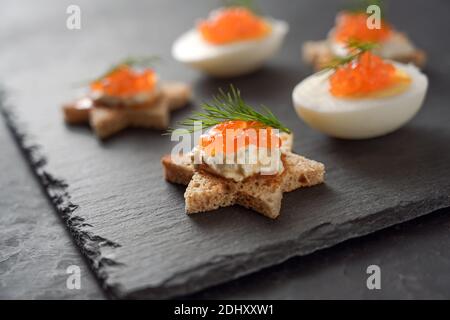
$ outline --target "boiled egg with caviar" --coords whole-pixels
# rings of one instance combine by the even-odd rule
[[[175,59],[192,67],[216,77],[232,77],[252,72],[259,68],[280,49],[289,28],[286,22],[266,17],[261,17],[244,7],[229,7],[213,11],[208,19],[198,23],[197,27],[187,32],[175,41],[172,48],[172,54]]]
[[[305,79],[296,86],[292,95],[295,108],[298,114],[309,126],[330,136],[348,139],[360,139],[378,137],[397,130],[411,120],[421,107],[425,97],[428,85],[428,78],[415,65],[385,61],[369,52],[365,52],[355,60],[335,70],[321,71]]]
[[[389,24],[385,20],[381,20],[379,28],[368,29],[367,24],[369,16],[363,12],[344,12],[337,14],[335,27],[328,33],[328,40],[332,52],[335,56],[344,57],[350,53],[347,43],[352,40],[362,42],[378,43],[378,47],[373,51],[378,55],[384,58],[396,60],[413,55],[417,50],[405,35],[397,31]]]

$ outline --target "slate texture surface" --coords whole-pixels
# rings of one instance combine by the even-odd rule
[[[192,299],[419,299],[448,299],[450,295],[450,276],[448,272],[450,265],[450,208],[433,214],[377,232],[365,237],[354,239],[325,250],[303,257],[293,258],[284,263],[186,297]],[[0,218],[2,226],[0,236],[0,298],[5,299],[97,299],[105,298],[96,280],[91,274],[74,244],[48,201],[42,197],[43,193],[26,162],[3,121],[0,121],[0,144],[2,148],[0,155],[0,172],[9,172],[0,176]],[[372,264],[378,264],[382,271],[382,290],[368,290],[365,286],[367,277],[366,268]],[[66,268],[72,265],[81,266],[81,290],[69,290],[66,286],[67,275]]]
[[[196,299],[448,299],[450,295],[450,276],[448,272],[450,265],[450,209],[448,208],[421,218],[386,229],[361,238],[353,239],[329,249],[322,250],[307,256],[293,258],[284,263],[186,297]],[[0,253],[0,299],[102,299],[104,295],[96,280],[91,274],[65,228],[55,213],[50,202],[43,198],[43,193],[26,162],[3,121],[0,121],[0,144],[2,148],[0,155],[0,172],[9,172],[0,176],[0,210],[1,214]],[[382,269],[382,290],[368,290],[365,285],[367,277],[366,267],[375,263]],[[66,269],[73,264],[81,267],[81,290],[71,290],[66,287],[67,276]]]
[[[280,262],[294,255],[303,254],[419,216],[450,204],[448,175],[449,167],[448,93],[444,90],[448,83],[449,57],[446,42],[437,40],[448,25],[442,12],[426,12],[419,1],[412,8],[422,13],[414,22],[401,15],[401,4],[392,10],[392,19],[405,29],[414,30],[415,41],[430,51],[432,59],[428,69],[431,85],[425,107],[414,121],[404,129],[383,138],[360,142],[350,142],[328,139],[308,129],[295,117],[289,98],[292,87],[310,71],[298,61],[301,41],[322,37],[329,26],[320,21],[330,21],[340,4],[309,2],[263,3],[263,7],[274,16],[290,21],[291,31],[282,53],[266,68],[255,74],[234,80],[250,102],[268,104],[293,129],[297,137],[294,148],[300,153],[325,163],[328,170],[326,185],[290,194],[285,197],[281,219],[272,222],[241,208],[228,208],[209,214],[188,217],[183,214],[182,188],[163,183],[158,160],[161,153],[170,150],[170,143],[156,132],[130,131],[104,143],[97,142],[87,128],[69,128],[62,124],[58,105],[75,95],[74,79],[87,79],[100,72],[108,63],[130,54],[159,54],[167,59],[159,68],[164,77],[189,81],[194,85],[198,100],[206,98],[228,82],[208,79],[171,62],[169,56],[171,41],[198,17],[206,14],[211,6],[196,0],[179,16],[166,1],[149,3],[139,2],[132,6],[120,1],[110,8],[106,2],[80,3],[85,23],[80,31],[70,31],[64,28],[66,3],[36,9],[35,21],[25,20],[22,28],[14,30],[14,42],[0,56],[11,64],[1,64],[2,80],[8,92],[6,116],[58,210],[70,225],[70,230],[109,293],[117,297],[167,297],[191,292]],[[155,25],[163,25],[163,16],[173,17],[170,28],[164,30],[164,37]],[[20,18],[20,10],[11,5],[8,11]],[[3,40],[11,40],[12,33],[2,33]],[[180,119],[188,110],[184,110],[175,115]],[[426,24],[432,15],[434,24]]]
[[[0,299],[103,299],[104,295],[98,283],[85,263],[63,225],[61,220],[55,213],[49,202],[26,162],[3,121],[0,121],[0,168],[2,173],[0,179]],[[68,289],[66,283],[69,275],[66,270],[70,266],[76,266],[80,267],[81,283],[80,289]]]

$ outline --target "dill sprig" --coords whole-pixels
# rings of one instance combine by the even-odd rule
[[[238,120],[247,121],[256,121],[264,126],[275,128],[287,133],[290,133],[290,129],[284,126],[267,106],[261,106],[261,112],[256,111],[253,107],[246,103],[241,96],[240,91],[230,84],[230,91],[225,93],[222,89],[219,89],[219,94],[214,96],[212,102],[208,103],[204,103],[201,105],[202,111],[193,112],[192,116],[178,123],[191,133],[197,129],[195,125],[197,121],[202,123],[202,128],[209,128],[226,121]]]
[[[370,51],[377,47],[378,44],[371,42],[362,42],[354,40],[349,40],[346,46],[352,53],[345,57],[336,57],[328,64],[323,68],[323,71],[327,70],[336,69],[342,66],[352,62],[365,52]]]
[[[377,5],[382,10],[380,11],[384,13],[386,8],[385,1],[381,0],[356,0],[351,3],[346,9],[346,11],[351,12],[356,12],[354,13],[362,12],[366,13],[367,8],[371,5]]]
[[[120,68],[124,66],[125,66],[133,68],[149,68],[154,67],[155,63],[161,59],[157,56],[149,56],[145,57],[128,57],[124,59],[113,65],[109,68],[103,74],[92,81],[93,82],[99,81],[104,78],[107,77]]]
[[[223,0],[225,6],[230,7],[242,7],[246,8],[256,14],[260,14],[261,12],[258,6],[256,5],[254,0]]]

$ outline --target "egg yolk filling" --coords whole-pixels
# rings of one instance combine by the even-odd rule
[[[255,174],[259,174],[274,175],[282,172],[284,168],[281,159],[281,148],[282,141],[279,136],[277,130],[254,121],[227,121],[213,127],[200,137],[199,143],[198,147],[194,148],[194,163],[206,165],[207,169],[212,172],[219,175],[236,181],[240,181]]]
[[[379,43],[385,41],[392,34],[392,28],[385,21],[381,21],[381,29],[368,29],[367,24],[368,15],[364,13],[343,12],[338,16],[335,28],[334,38],[337,42],[346,43],[351,40],[355,40],[357,41]]]
[[[98,94],[121,99],[127,99],[132,98],[139,94],[152,92],[155,88],[157,81],[156,73],[152,70],[148,69],[141,71],[137,71],[125,65],[119,67],[101,79],[91,83],[90,87],[92,91]]]
[[[271,29],[270,25],[263,19],[259,17],[249,10],[242,7],[231,7],[214,12],[208,20],[201,21],[198,25],[198,30],[205,41],[214,45],[223,45],[241,41],[261,39],[270,33]]]
[[[330,84],[330,92],[334,97],[349,98],[375,98],[388,97],[402,93],[407,90],[411,83],[411,79],[408,74],[400,70],[390,63],[384,61],[379,57],[367,51],[353,61],[339,68],[331,75],[329,80]]]

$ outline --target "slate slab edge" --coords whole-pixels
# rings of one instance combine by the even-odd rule
[[[303,256],[319,250],[331,247],[341,242],[366,235],[425,215],[446,207],[450,207],[450,196],[440,196],[424,201],[407,203],[378,212],[364,218],[341,224],[324,223],[304,234],[297,239],[272,246],[262,247],[258,250],[248,254],[228,256],[225,255],[211,263],[202,265],[174,276],[159,287],[145,288],[131,292],[116,292],[117,295],[135,299],[177,297],[195,292],[205,288],[220,284],[283,262],[295,256]],[[358,224],[357,232],[351,232],[351,224]],[[230,278],[231,273],[234,277]]]
[[[41,147],[26,132],[25,127],[16,116],[12,107],[5,104],[5,93],[0,90],[0,110],[6,122],[53,205],[65,223],[82,253],[86,257],[91,268],[110,297],[117,298],[131,298],[135,299],[154,298],[159,299],[183,296],[212,286],[217,285],[283,262],[295,256],[306,255],[318,250],[327,248],[347,240],[365,235],[427,214],[442,208],[450,207],[450,196],[439,196],[422,201],[405,203],[365,217],[341,224],[325,223],[294,240],[284,242],[275,246],[260,247],[257,251],[247,254],[228,256],[224,255],[214,261],[196,267],[178,274],[156,287],[148,287],[130,292],[125,290],[119,285],[108,283],[108,275],[104,268],[108,266],[120,265],[120,263],[109,258],[102,256],[100,248],[105,246],[118,247],[119,244],[85,230],[87,223],[82,217],[76,215],[77,204],[72,203],[67,184],[63,179],[56,177],[47,171],[47,159]],[[352,223],[358,225],[357,232],[351,232],[356,229],[351,227]]]
[[[75,242],[82,252],[91,268],[107,293],[113,292],[106,282],[108,276],[104,269],[106,265],[119,265],[120,263],[101,255],[100,247],[119,247],[119,244],[88,231],[84,227],[88,225],[84,219],[76,214],[76,209],[79,207],[71,201],[71,197],[68,191],[68,185],[63,179],[53,176],[47,169],[47,158],[44,154],[42,149],[24,129],[25,125],[20,122],[12,107],[5,102],[6,98],[6,92],[0,87],[0,111],[4,119],[7,126],[10,130],[32,169],[42,186],[45,193],[64,222]]]

